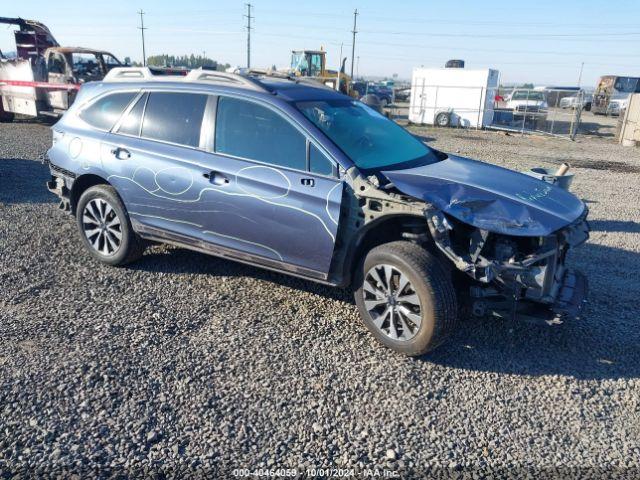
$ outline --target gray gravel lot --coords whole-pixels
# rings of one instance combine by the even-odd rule
[[[127,473],[230,477],[234,469],[340,467],[360,471],[377,466],[413,479],[430,473],[445,478],[465,473],[480,478],[490,473],[519,479],[526,475],[637,478],[640,474],[640,335],[638,302],[640,298],[640,149],[625,149],[607,139],[566,140],[447,129],[412,129],[435,147],[516,169],[569,162],[575,166],[574,192],[588,201],[593,232],[590,241],[572,254],[571,264],[587,273],[592,291],[584,320],[550,328],[498,320],[464,320],[458,333],[443,347],[423,359],[406,359],[379,346],[361,323],[348,293],[176,248],[154,247],[138,263],[122,269],[98,265],[84,252],[72,218],[60,212],[44,185],[49,171],[36,159],[51,143],[48,125],[21,122],[0,125],[0,471],[52,475],[64,469],[89,474]]]

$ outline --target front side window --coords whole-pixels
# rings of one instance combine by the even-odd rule
[[[127,106],[137,94],[136,92],[122,92],[108,95],[103,97],[91,105],[80,112],[79,116],[89,124],[96,128],[103,130],[110,130],[120,117]]]
[[[298,102],[295,106],[362,170],[372,170],[400,168],[434,163],[440,159],[433,151],[397,124],[360,102],[344,99]]]
[[[313,144],[311,143],[309,147],[309,168],[310,172],[322,175],[330,176],[333,175],[334,171],[333,163]]]
[[[208,96],[203,94],[180,93],[174,92],[151,92],[148,97],[142,128],[142,137],[186,146],[199,147],[200,131]]]
[[[63,74],[65,69],[64,61],[61,55],[53,54],[49,57],[48,62],[47,69],[49,73],[59,74]]]
[[[288,121],[279,114],[270,109],[253,102],[227,97],[220,97],[218,101],[215,134],[215,148],[216,152],[298,170],[306,170],[306,137]]]

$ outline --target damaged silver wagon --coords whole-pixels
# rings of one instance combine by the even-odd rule
[[[585,278],[565,265],[568,250],[588,239],[587,210],[583,202],[565,190],[517,172],[433,150],[396,124],[362,104],[325,87],[295,79],[194,70],[182,80],[155,76],[145,68],[114,68],[102,82],[85,83],[72,107],[54,127],[54,143],[49,152],[51,176],[48,188],[61,198],[61,207],[74,215],[83,244],[94,258],[115,266],[136,260],[142,254],[147,241],[164,242],[336,286],[351,287],[364,322],[382,344],[408,355],[420,355],[438,346],[455,327],[461,312],[518,317],[525,315],[551,321],[578,315],[586,292]]]

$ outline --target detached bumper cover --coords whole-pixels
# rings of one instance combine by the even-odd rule
[[[70,192],[76,177],[75,174],[66,170],[56,166],[47,161],[51,174],[51,179],[46,182],[47,189],[52,193],[59,197],[61,202],[60,203],[59,208],[70,213]]]
[[[588,282],[586,276],[580,272],[573,270],[566,270],[556,303],[552,307],[553,312],[561,317],[578,318],[581,316],[588,292]]]

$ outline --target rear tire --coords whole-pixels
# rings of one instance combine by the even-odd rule
[[[354,297],[363,321],[367,327],[382,344],[395,351],[410,356],[418,356],[430,351],[440,345],[457,326],[457,304],[455,292],[450,275],[438,259],[418,245],[405,241],[398,241],[378,246],[370,251],[361,264],[356,276]]]
[[[81,195],[76,208],[76,219],[81,238],[86,248],[93,258],[103,263],[114,266],[123,265],[134,261],[141,257],[144,251],[145,245],[133,230],[131,223],[123,203],[114,188],[109,185],[95,185],[88,189]]]

